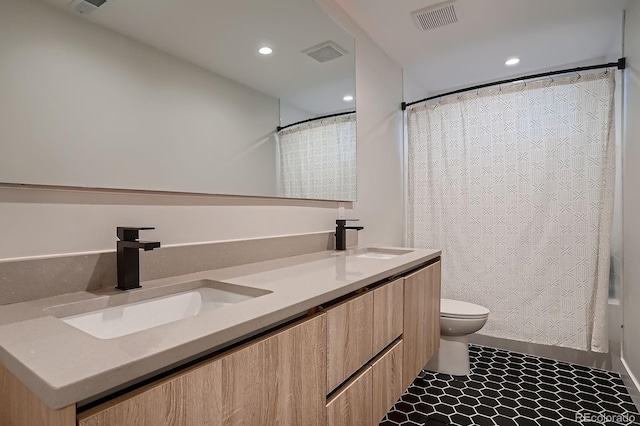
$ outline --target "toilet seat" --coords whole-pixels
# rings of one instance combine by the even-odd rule
[[[443,298],[441,301],[440,316],[444,318],[473,319],[478,319],[487,318],[490,312],[489,309],[482,306],[467,302]]]

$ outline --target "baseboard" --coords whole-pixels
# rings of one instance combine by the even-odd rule
[[[601,353],[589,352],[568,348],[537,344],[493,337],[475,333],[468,338],[470,343],[536,356],[585,366],[610,371],[619,371],[618,367],[620,359],[617,352]]]

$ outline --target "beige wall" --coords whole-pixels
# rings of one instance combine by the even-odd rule
[[[623,275],[623,319],[624,323],[623,340],[623,357],[630,371],[636,378],[640,380],[640,311],[638,307],[640,303],[640,237],[640,199],[637,188],[640,177],[640,169],[635,162],[640,162],[640,122],[637,117],[640,112],[640,2],[631,2],[626,14],[625,55],[627,59],[627,67],[625,71],[625,99],[623,173],[623,198],[624,202],[623,213],[623,260],[624,264]]]
[[[157,239],[168,245],[230,240],[325,231],[334,229],[338,203],[249,198],[209,197],[46,190],[22,188],[0,188],[0,260],[7,259],[115,249],[115,227],[119,225],[134,226],[139,225],[156,226],[157,230],[147,233],[148,238]],[[400,245],[402,241],[403,211],[401,161],[402,145],[402,124],[399,108],[402,97],[402,73],[400,68],[331,0],[319,0],[320,4],[356,37],[358,136],[358,200],[346,216],[360,218],[365,230],[360,233],[360,243],[368,245]]]

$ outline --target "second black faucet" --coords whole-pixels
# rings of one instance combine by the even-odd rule
[[[361,226],[346,226],[346,221],[357,221],[360,219],[336,219],[336,230],[335,234],[336,246],[336,250],[346,250],[346,230],[354,230],[359,231],[365,228]]]
[[[140,287],[139,270],[139,250],[149,251],[160,247],[160,242],[142,241],[138,241],[140,230],[153,230],[153,227],[117,227],[117,236],[119,240],[117,243],[117,271],[118,283],[116,288],[123,290],[135,289]]]

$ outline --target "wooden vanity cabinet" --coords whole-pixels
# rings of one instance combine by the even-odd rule
[[[326,354],[325,350],[326,316],[322,314],[302,321],[234,349],[228,352],[136,390],[78,415],[78,426],[126,425],[137,426],[180,425],[272,425],[299,424],[324,426],[326,422]]]
[[[408,387],[439,348],[440,336],[440,297],[441,263],[438,261],[409,275],[404,278],[404,322],[403,339],[404,343],[403,356],[403,390]]]
[[[70,426],[255,425],[350,425],[376,425],[417,376],[439,347],[440,263],[438,259],[427,266],[399,279],[359,291],[353,296],[328,307],[324,313],[316,314],[275,330],[222,353],[116,397],[104,403],[77,413],[75,404],[60,410],[49,409],[4,367],[0,365],[0,424],[34,426]]]

